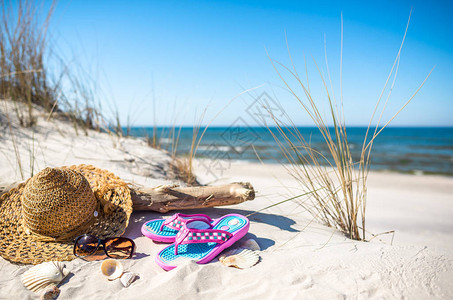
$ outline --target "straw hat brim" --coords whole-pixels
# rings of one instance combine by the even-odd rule
[[[34,240],[31,235],[26,233],[22,225],[22,210],[20,197],[28,180],[27,180],[0,197],[0,255],[4,258],[13,262],[28,264],[38,264],[47,261],[61,261],[74,259],[72,242],[46,242]],[[132,209],[132,202],[129,189],[126,183],[109,171],[103,170],[90,165],[77,165],[79,166],[62,167],[71,169],[82,173],[89,183],[96,197],[102,197],[105,203],[108,207],[108,211],[100,210],[97,218],[94,224],[87,229],[85,233],[94,235],[102,239],[107,237],[118,236],[122,235],[127,227]]]

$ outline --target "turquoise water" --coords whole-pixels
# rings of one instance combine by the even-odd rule
[[[453,175],[453,127],[390,127],[384,129],[373,144],[371,169],[380,170],[389,170],[401,172],[418,172]],[[235,127],[209,127],[204,135],[197,152],[197,157],[208,157],[212,159],[237,160],[258,161],[257,152],[261,160],[271,163],[286,162],[269,130],[265,128],[237,126]],[[347,129],[348,138],[354,160],[358,159],[360,154],[366,129],[362,127],[351,127]],[[327,155],[327,149],[317,128],[305,127],[299,127],[298,129],[307,141],[311,143],[312,147]],[[177,154],[184,154],[190,151],[193,132],[193,128],[184,126],[180,130]],[[159,127],[157,131],[163,149],[171,150],[172,144],[169,136],[170,128]],[[130,134],[134,136],[153,136],[153,127],[136,127],[130,129]]]

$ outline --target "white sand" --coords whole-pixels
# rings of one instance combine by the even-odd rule
[[[169,272],[163,271],[154,261],[154,256],[166,245],[154,243],[141,235],[140,228],[145,220],[161,217],[159,213],[135,212],[125,235],[135,240],[137,247],[136,258],[122,262],[126,269],[140,274],[140,278],[128,288],[123,288],[117,280],[109,282],[100,275],[100,262],[87,262],[78,259],[67,263],[72,273],[60,284],[61,293],[58,299],[225,299],[376,298],[405,298],[416,299],[439,298],[452,299],[453,292],[453,178],[436,176],[418,176],[387,173],[370,173],[367,213],[367,229],[373,233],[396,230],[392,245],[392,235],[382,235],[368,243],[352,241],[333,229],[316,223],[294,201],[257,213],[250,217],[251,227],[245,238],[255,238],[261,247],[261,262],[250,269],[242,270],[225,267],[216,260],[204,266],[189,262]],[[149,186],[168,183],[166,172],[170,158],[164,153],[150,148],[142,141],[114,137],[92,132],[87,136],[77,136],[69,125],[58,121],[47,122],[41,117],[34,133],[35,173],[46,166],[58,166],[85,163],[108,169],[128,181]],[[288,197],[291,193],[297,193],[297,185],[281,166],[239,162],[231,164],[214,184],[238,181],[250,181],[258,192],[255,200],[234,206],[193,211],[216,217],[233,212],[245,215]],[[20,281],[20,275],[30,267],[17,265],[0,258],[0,299],[33,299],[37,296],[24,288]],[[21,180],[9,130],[3,122],[0,132],[0,183]],[[19,150],[25,178],[30,174],[30,154],[33,147],[31,130],[13,126],[12,130]],[[198,176],[203,183],[217,179],[198,167]],[[4,110],[0,110],[0,121],[5,119]]]

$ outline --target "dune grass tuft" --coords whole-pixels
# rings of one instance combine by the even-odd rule
[[[194,162],[195,158],[198,148],[209,125],[204,127],[203,131],[200,132],[202,122],[207,111],[207,107],[206,107],[199,118],[199,120],[194,122],[192,134],[191,146],[189,152],[182,156],[177,156],[177,151],[179,142],[179,138],[181,127],[180,127],[177,136],[175,133],[175,129],[173,126],[172,145],[172,164],[175,174],[178,174],[179,179],[183,180],[185,182],[190,186],[199,186],[200,184],[194,174]]]
[[[49,111],[56,105],[55,94],[52,88],[48,83],[44,66],[45,62],[45,55],[47,43],[47,32],[51,15],[52,15],[54,6],[51,7],[44,20],[39,23],[37,16],[37,10],[34,4],[30,1],[21,1],[17,3],[17,10],[13,9],[14,5],[5,1],[1,1],[0,30],[0,49],[1,57],[0,66],[1,70],[0,79],[0,96],[5,99],[10,99],[16,103],[15,111],[19,118],[20,124],[27,127],[34,125],[36,121],[32,114],[32,103],[37,103],[44,107]]]
[[[0,0],[0,98],[14,103],[14,111],[22,127],[31,127],[36,124],[37,119],[33,105],[37,105],[45,109],[48,113],[48,118],[56,117],[72,121],[75,129],[82,128],[87,135],[86,129],[99,129],[105,122],[96,103],[92,87],[87,76],[76,71],[79,67],[66,65],[65,60],[52,50],[49,35],[50,22],[56,6],[56,1],[51,2],[49,6],[43,1],[40,3],[29,0],[14,1]]]
[[[344,116],[342,90],[340,96],[341,103],[337,103],[333,89],[326,55],[326,63],[328,78],[331,87],[330,90],[318,66],[316,65],[326,93],[329,112],[325,118],[320,110],[320,104],[311,94],[307,76],[307,84],[302,80],[295,67],[289,52],[292,66],[288,67],[276,61],[270,59],[273,66],[289,92],[295,98],[317,127],[323,138],[323,143],[328,149],[327,154],[322,153],[320,149],[315,149],[311,146],[310,139],[306,139],[290,119],[275,116],[269,107],[268,111],[277,127],[268,127],[286,161],[285,167],[291,176],[296,179],[307,196],[306,200],[300,203],[315,218],[332,227],[336,227],[351,239],[360,240],[366,240],[366,222],[367,182],[372,154],[372,147],[376,138],[382,131],[401,111],[413,98],[424,84],[432,71],[428,75],[415,92],[400,109],[384,125],[380,124],[394,85],[398,69],[401,51],[407,32],[407,27],[397,55],[373,112],[364,137],[359,160],[354,160],[351,151],[351,145],[348,141],[347,127]],[[340,87],[341,81],[342,53],[341,53],[340,68]],[[372,122],[379,113],[376,124],[372,127]],[[301,88],[303,92],[302,96],[295,91]],[[295,80],[296,84],[291,85],[288,79]],[[341,36],[341,52],[343,47],[343,36]],[[388,86],[393,75],[393,80],[389,90]],[[341,35],[343,35],[343,20],[341,26]],[[385,103],[381,103],[386,92]],[[407,25],[409,26],[410,16]]]

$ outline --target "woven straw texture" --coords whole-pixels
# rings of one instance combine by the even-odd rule
[[[72,252],[74,238],[81,234],[88,233],[103,238],[122,235],[127,227],[132,209],[132,202],[129,189],[123,181],[112,173],[89,165],[81,165],[54,169],[47,168],[0,197],[0,255],[10,261],[27,264],[36,264],[46,261],[54,261],[71,260],[75,258]],[[93,212],[98,211],[97,218]]]

